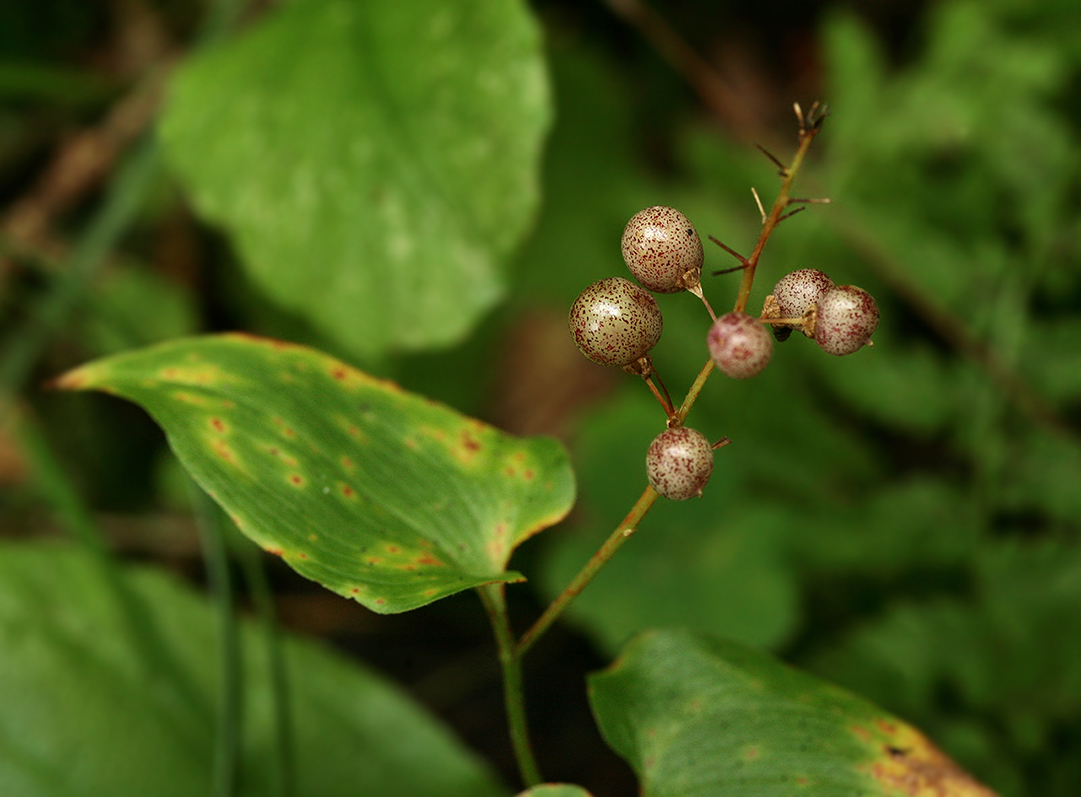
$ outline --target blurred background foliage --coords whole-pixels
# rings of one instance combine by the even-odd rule
[[[315,176],[336,169],[352,95],[332,52],[317,69],[289,21],[330,0],[252,3],[44,0],[0,5],[0,486],[0,534],[18,540],[99,526],[116,552],[204,578],[190,500],[160,433],[136,409],[102,397],[49,395],[41,382],[89,358],[185,334],[234,328],[310,343],[517,433],[559,435],[574,453],[582,497],[571,520],[527,545],[513,564],[532,580],[511,592],[524,625],[621,519],[644,485],[642,455],[664,418],[641,383],[581,359],[565,331],[565,310],[587,283],[624,271],[617,244],[626,219],[651,203],[680,207],[700,230],[748,253],[760,224],[750,187],[770,202],[778,181],[755,141],[785,160],[796,139],[791,103],[823,99],[833,109],[796,192],[833,199],[782,224],[764,254],[752,305],[786,272],[809,265],[873,292],[883,313],[873,349],[830,358],[798,334],[777,349],[768,371],[748,383],[712,378],[688,421],[712,438],[729,437],[704,500],[658,506],[527,667],[537,705],[537,746],[560,776],[604,795],[630,792],[628,777],[587,729],[579,673],[603,665],[636,629],[683,626],[765,646],[797,665],[855,690],[921,728],[1002,795],[1081,793],[1081,92],[1081,13],[1072,0],[732,4],[691,0],[646,7],[633,0],[533,3],[543,42],[525,29],[498,41],[534,93],[494,89],[492,103],[438,105],[438,91],[382,86],[373,95],[394,113],[448,116],[484,146],[448,156],[398,142],[386,186],[409,182],[414,157],[443,180],[444,202],[416,205],[413,227],[368,214],[361,194],[383,197],[376,186],[331,179],[290,185],[289,149],[316,152]],[[455,598],[402,618],[375,618],[272,567],[278,613],[288,625],[331,638],[391,675],[509,772],[499,713],[498,678],[474,605]],[[230,173],[216,153],[248,144],[266,121],[240,112],[184,129],[181,120],[209,96],[224,113],[251,77],[219,64],[271,45],[275,58],[317,71],[280,88],[290,118],[284,145]],[[653,360],[674,395],[681,397],[705,360],[706,314],[691,296],[661,296],[666,328]],[[279,218],[252,233],[251,214],[284,201],[287,215],[316,205],[316,220],[270,270]],[[448,274],[477,282],[461,295],[410,306],[408,285],[444,284]],[[734,300],[738,276],[707,276],[704,289],[716,309]],[[379,34],[413,30],[412,5]],[[711,246],[707,271],[733,266],[731,257]],[[377,277],[390,261],[396,267],[391,300]],[[541,46],[548,76],[527,74]],[[359,335],[373,317],[394,333]],[[156,132],[162,107],[167,119],[164,156]],[[241,29],[245,52],[222,32]],[[334,294],[352,289],[353,313]],[[312,300],[294,295],[321,280]],[[464,202],[467,228],[452,225]],[[273,287],[282,272],[296,288]]]

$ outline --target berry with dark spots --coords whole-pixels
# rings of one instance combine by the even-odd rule
[[[694,226],[684,214],[674,208],[654,205],[635,214],[626,225],[621,242],[623,258],[635,278],[645,287],[657,293],[675,293],[699,286],[704,258],[703,244]]]
[[[611,277],[592,284],[581,293],[572,306],[568,321],[570,331],[580,351],[589,359],[604,365],[626,366],[642,358],[654,347],[661,337],[663,322],[661,312],[652,294],[629,280],[619,277]]]
[[[762,323],[748,313],[733,311],[720,316],[711,327],[707,336],[707,343],[710,355],[719,370],[731,378],[744,379],[758,375],[768,364],[772,355],[773,339],[771,334]]]
[[[856,286],[846,285],[835,287],[823,294],[817,301],[817,317],[814,337],[822,351],[839,356],[853,353],[868,344],[879,323],[879,311],[874,299],[868,292]]]
[[[824,273],[814,268],[803,268],[785,275],[774,287],[771,293],[776,302],[777,318],[802,318],[811,306],[815,306],[819,298],[834,287],[834,282]],[[807,337],[814,337],[807,328],[802,328]]]
[[[647,477],[651,486],[661,495],[673,500],[683,500],[700,496],[712,473],[714,458],[713,447],[702,433],[686,427],[674,427],[666,430],[658,435],[651,444],[647,452],[646,463]]]

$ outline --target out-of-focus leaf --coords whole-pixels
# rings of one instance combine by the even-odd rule
[[[1023,513],[1037,511],[1074,530],[1081,515],[1081,490],[1077,489],[1081,481],[1081,448],[1075,440],[1060,434],[1037,432],[1011,441],[1008,446],[1010,466],[1004,470],[1002,489],[998,497],[1004,510]]]
[[[1055,769],[1056,737],[1075,727],[1081,708],[1081,671],[1075,666],[1081,655],[1081,557],[1075,549],[1058,544],[1022,545],[1003,543],[979,549],[975,564],[975,595],[971,601],[944,598],[895,604],[886,614],[854,630],[839,646],[821,650],[809,663],[812,668],[919,722],[954,750],[964,763],[988,773],[988,779],[1008,793],[1023,793],[1019,759],[1025,759],[1032,771],[1050,773]],[[1003,718],[992,726],[979,721],[989,714]]]
[[[165,430],[173,449],[201,486],[228,512],[241,531],[307,577],[382,614],[405,611],[480,584],[522,579],[505,568],[513,551],[524,539],[562,519],[574,501],[574,480],[563,448],[554,439],[519,439],[356,370],[318,351],[286,343],[237,334],[180,340],[88,364],[56,380],[59,388],[101,390],[128,398],[146,409]]]
[[[517,0],[450,0],[419,13],[415,6],[392,1],[308,0],[284,5],[245,36],[189,61],[177,75],[161,131],[170,161],[189,188],[199,212],[228,230],[253,277],[271,297],[365,357],[393,349],[418,349],[449,344],[461,338],[502,295],[504,261],[532,218],[537,202],[537,170],[542,140],[549,122],[548,92],[538,27],[525,5]]]
[[[87,346],[93,355],[101,356],[175,337],[193,334],[197,328],[196,314],[190,293],[182,287],[168,282],[156,274],[147,270],[128,267],[108,272],[90,296],[82,330]]]
[[[157,797],[205,797],[213,791],[215,714],[221,699],[217,669],[218,623],[208,605],[170,578],[148,570],[119,571],[87,554],[60,547],[6,545],[0,551],[0,698],[0,781],[4,795],[31,797],[142,795]],[[506,793],[480,763],[429,716],[385,681],[311,643],[289,638],[282,647],[289,681],[289,708],[296,797],[343,797],[360,793],[392,797],[495,797]],[[276,750],[271,675],[258,629],[242,624],[244,723],[242,729],[240,796],[272,794],[268,780]]]
[[[629,96],[618,79],[595,54],[582,48],[555,43],[551,51],[554,92],[559,111],[549,144],[544,173],[544,205],[536,228],[517,258],[519,292],[533,301],[548,299],[566,303],[567,310],[577,293],[596,280],[627,271],[620,254],[620,237],[627,220],[644,206],[665,203],[658,189],[649,183],[636,152]]]
[[[1053,323],[1035,325],[1026,339],[1022,360],[1026,366],[1025,372],[1032,374],[1035,385],[1048,399],[1074,403],[1081,401],[1081,319],[1070,316],[1056,319]],[[1073,280],[1081,279],[1081,274],[1073,274]]]
[[[609,669],[590,677],[590,699],[605,739],[638,771],[644,797],[724,796],[782,797],[795,793],[833,797],[839,794],[891,797],[900,793],[916,795],[946,794],[956,797],[990,797],[993,793],[970,778],[918,731],[857,696],[791,668],[761,652],[740,645],[681,632],[652,632],[635,639]]]
[[[800,531],[792,536],[792,546],[806,565],[813,569],[835,574],[844,573],[881,577],[894,576],[923,567],[962,566],[967,562],[979,537],[979,518],[970,498],[944,481],[928,478],[898,480],[888,488],[881,488],[857,503],[827,511],[816,511],[794,519]]]
[[[862,351],[859,361],[848,358],[828,358],[819,364],[833,389],[856,410],[877,422],[926,438],[942,432],[947,423],[955,421],[960,405],[957,380],[941,357],[924,347],[890,345],[892,338],[884,343],[880,339],[874,349]]]

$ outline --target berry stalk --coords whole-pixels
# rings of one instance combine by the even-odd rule
[[[574,599],[591,581],[616,552],[635,532],[642,519],[660,496],[652,486],[647,487],[630,511],[603,544],[557,598],[548,607],[540,617],[518,642],[515,652],[520,659],[536,641],[558,618]]]

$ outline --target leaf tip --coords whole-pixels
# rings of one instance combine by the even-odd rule
[[[880,720],[875,724],[890,737],[881,744],[879,755],[870,768],[870,774],[879,783],[889,789],[916,796],[933,795],[944,797],[998,797],[995,793],[974,779],[921,734],[910,727]]]
[[[89,369],[85,366],[81,366],[44,382],[41,387],[48,390],[70,390],[74,391],[87,389],[93,386],[89,373]]]

